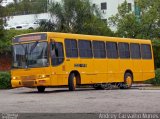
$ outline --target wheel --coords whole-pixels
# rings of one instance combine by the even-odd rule
[[[30,27],[28,28],[33,30],[33,27]]]
[[[75,91],[77,83],[77,79],[74,73],[71,73],[69,77],[68,84],[70,92],[71,91]]]
[[[127,89],[131,88],[133,82],[133,78],[132,74],[128,73],[125,73],[124,78],[124,83],[120,83],[119,85],[120,89]]]
[[[45,87],[43,86],[38,86],[37,88],[39,93],[41,93],[45,91]]]

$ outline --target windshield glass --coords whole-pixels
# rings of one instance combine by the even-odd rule
[[[31,67],[29,68],[40,67],[45,67],[49,65],[48,54],[47,46],[48,48],[47,42],[34,42],[32,43],[26,44],[22,44],[14,45],[13,48],[13,68],[26,68]]]

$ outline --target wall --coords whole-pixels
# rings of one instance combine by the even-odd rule
[[[124,2],[126,0],[90,0],[92,3],[97,5],[97,6],[100,10],[102,14],[102,19],[106,19],[112,16],[113,15],[115,15],[118,11],[118,6]],[[104,10],[106,11],[101,10],[101,3],[102,3],[105,2],[107,3],[107,10]],[[127,2],[132,4],[132,11],[134,11],[134,0],[127,0]]]
[[[9,54],[0,54],[0,71],[5,71],[10,70],[11,66],[11,55]]]

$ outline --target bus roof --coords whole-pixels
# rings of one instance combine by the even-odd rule
[[[141,43],[149,43],[150,45],[151,41],[152,40],[146,39],[140,39],[126,38],[114,37],[102,36],[92,35],[76,34],[68,33],[52,32],[36,32],[34,33],[22,34],[14,37],[14,38],[23,36],[27,35],[38,34],[47,34],[49,38],[61,38],[76,39],[91,40],[95,40],[99,41],[101,40],[108,41],[123,42],[133,42],[138,43],[136,42]]]

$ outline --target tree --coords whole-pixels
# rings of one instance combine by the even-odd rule
[[[151,39],[152,41],[153,46],[155,63],[155,67],[160,67],[160,54],[159,56],[160,48],[160,6],[160,1],[158,0],[136,0],[135,2],[136,4],[135,8],[136,7],[140,10],[138,14],[134,12],[130,11],[129,13],[128,9],[128,5],[127,1],[126,1],[118,7],[118,13],[115,15],[109,18],[110,20],[110,24],[115,26],[117,27],[117,31],[116,32],[117,36],[124,37],[136,38]]]
[[[7,12],[8,10],[9,15],[16,15],[29,14],[34,13],[34,14],[47,12],[47,10],[48,0],[25,0],[17,1],[19,0],[14,0],[14,3],[11,3],[6,6]]]
[[[160,10],[159,5],[160,7],[160,1],[158,0],[136,0],[136,8],[137,6],[140,10],[140,14],[137,16],[134,11],[128,11],[128,5],[127,1],[126,1],[118,7],[118,13],[110,18],[110,24],[116,26],[117,28],[117,35],[123,37],[140,38],[145,38],[149,39],[158,38],[160,35]]]
[[[100,13],[96,7],[93,7],[89,1],[90,0],[62,0],[62,2],[61,3],[53,2],[50,7],[49,11],[52,17],[51,21],[48,22],[44,24],[41,24],[42,27],[39,29],[42,31],[53,31],[66,32],[75,33],[86,34],[105,35],[112,35],[112,33],[108,26],[107,27],[107,23],[101,20],[101,18]],[[51,26],[53,27],[50,27]]]
[[[0,38],[3,37],[4,33],[4,29],[3,28],[5,15],[5,10],[3,6],[1,6],[2,0],[0,0]]]

